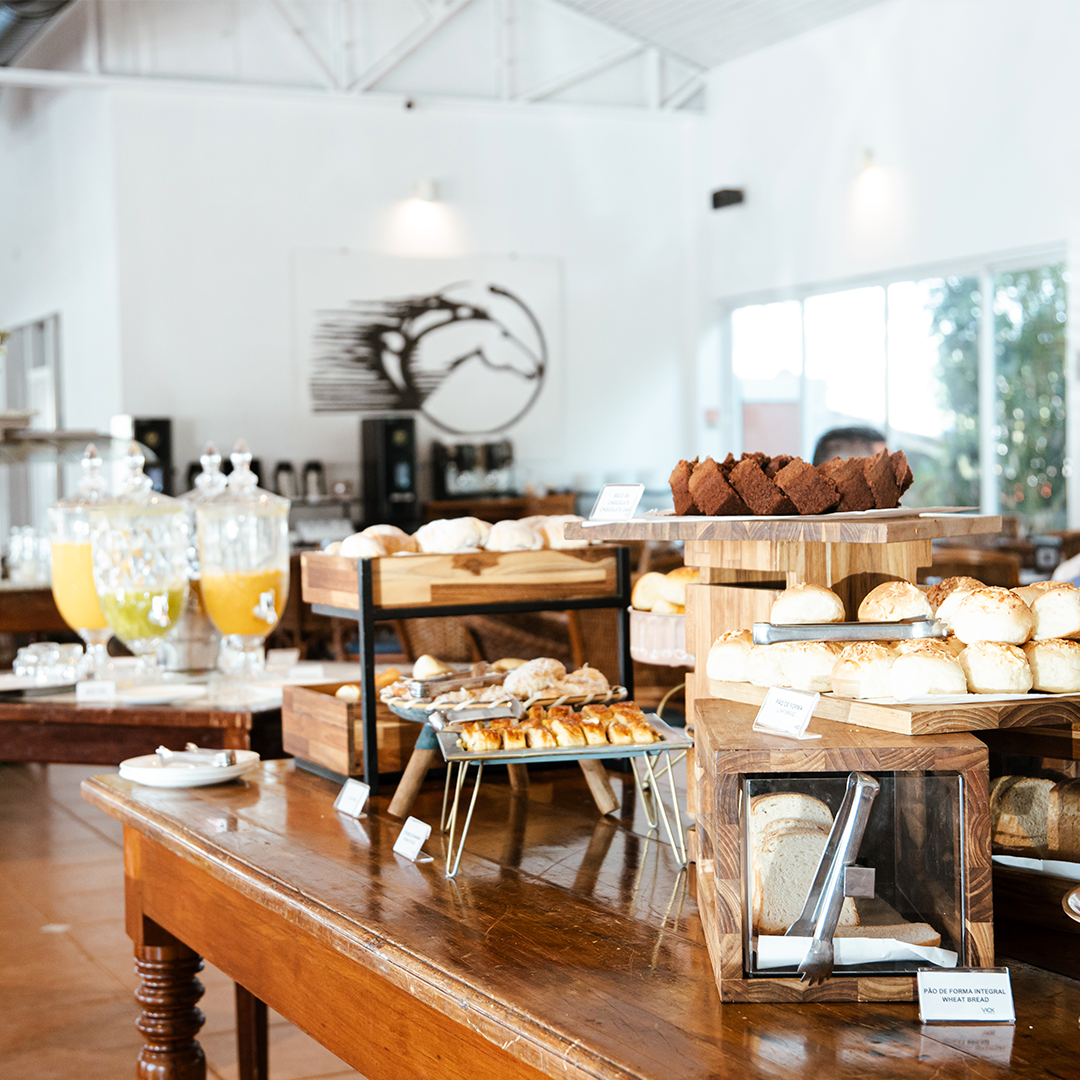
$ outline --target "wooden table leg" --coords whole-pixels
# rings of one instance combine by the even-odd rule
[[[389,814],[401,818],[407,817],[428,771],[440,755],[439,749],[414,749],[388,808]]]
[[[584,774],[596,806],[602,814],[608,814],[620,808],[620,802],[611,785],[606,768],[600,760],[594,759],[579,759],[578,763]]]
[[[529,788],[529,779],[527,765],[520,763],[509,763],[507,766],[511,790],[514,794],[523,795],[527,795]]]
[[[266,1004],[237,982],[235,988],[237,1031],[238,1074],[240,1080],[268,1080],[268,1012]]]
[[[196,976],[203,966],[201,957],[173,938],[174,945],[135,945],[135,968],[142,981],[135,997],[144,1008],[136,1024],[146,1041],[138,1057],[137,1077],[141,1080],[206,1080],[206,1065],[204,1053],[196,1037],[206,1017],[196,1006],[205,989]]]

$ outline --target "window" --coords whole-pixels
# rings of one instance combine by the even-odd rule
[[[1058,263],[1028,269],[876,284],[841,291],[809,293],[798,300],[742,306],[731,312],[731,358],[736,400],[734,442],[746,450],[800,454],[809,461],[819,434],[836,426],[865,426],[881,429],[890,448],[906,450],[916,476],[909,505],[981,506],[984,511],[1022,514],[1031,532],[1065,526],[1065,480],[1069,471],[1065,441],[1065,339],[1068,273]],[[993,390],[979,397],[984,378],[990,378]]]

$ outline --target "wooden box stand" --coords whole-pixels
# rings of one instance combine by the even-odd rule
[[[744,776],[780,773],[813,776],[861,771],[873,774],[960,775],[962,835],[956,835],[951,856],[963,888],[962,922],[935,927],[965,949],[959,963],[964,966],[992,966],[994,960],[988,808],[988,755],[984,743],[966,733],[913,737],[866,730],[814,718],[810,730],[823,736],[810,742],[765,735],[751,730],[758,708],[747,704],[715,700],[698,703],[696,773],[700,807],[697,823],[699,905],[717,986],[723,1001],[831,1001],[914,1000],[915,976],[835,976],[814,988],[789,975],[747,977],[748,957],[744,957],[745,884],[749,859],[744,843],[742,784]],[[895,811],[911,819],[926,815],[924,800],[915,799]],[[914,821],[916,835],[921,821]]]

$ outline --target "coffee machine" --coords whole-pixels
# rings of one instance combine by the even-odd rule
[[[415,423],[413,417],[391,417],[387,418],[365,418],[361,420],[361,465],[364,524],[393,524],[411,533],[421,525],[417,481]]]
[[[432,444],[433,460],[433,483],[436,499],[497,497],[516,494],[513,472],[513,447],[509,439],[493,443],[467,443],[446,445],[436,441]]]

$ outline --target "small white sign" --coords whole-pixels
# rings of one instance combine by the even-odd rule
[[[334,803],[334,809],[340,813],[359,819],[368,816],[362,811],[370,792],[370,787],[366,783],[350,778],[342,787]]]
[[[92,703],[113,702],[116,697],[116,682],[112,680],[85,680],[76,684],[76,699],[78,703]]]
[[[288,679],[293,680],[297,679],[307,681],[325,679],[325,673],[324,664],[315,662],[301,662],[290,667],[288,673]]]
[[[1009,973],[1007,968],[980,969],[970,968],[946,970],[921,969],[917,974],[921,1022],[928,1023],[942,1021],[974,1021],[984,1023],[1015,1023],[1015,1015]]]
[[[801,739],[819,738],[820,735],[806,734],[806,729],[820,697],[819,693],[811,693],[775,687],[770,687],[753,725],[754,730]]]
[[[393,848],[394,852],[414,862],[425,862],[432,861],[432,857],[421,853],[422,846],[431,834],[431,826],[413,817],[409,817],[406,821]]]
[[[589,521],[610,522],[627,521],[633,517],[644,491],[644,484],[604,484],[589,514]]]

